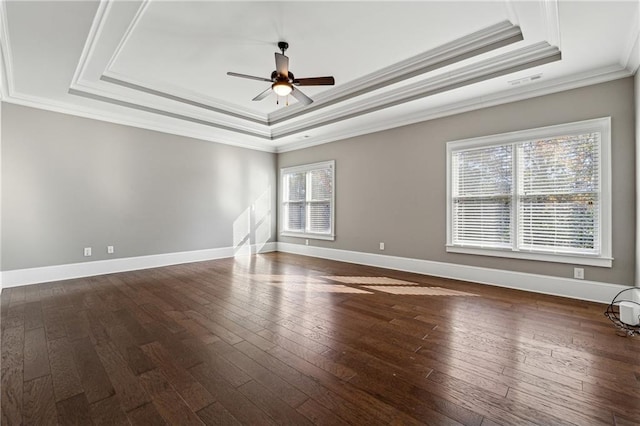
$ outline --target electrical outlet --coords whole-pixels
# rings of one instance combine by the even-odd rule
[[[381,250],[385,250],[385,244],[384,242],[380,242],[379,245],[379,249]]]
[[[109,254],[113,254],[114,252],[114,246],[107,246],[107,253]]]
[[[84,255],[85,257],[89,257],[92,256],[92,251],[91,247],[85,247],[84,250]]]
[[[309,239],[305,239],[305,245],[307,245],[308,247],[309,243]]]
[[[577,279],[584,279],[584,269],[582,268],[574,268],[574,278]]]

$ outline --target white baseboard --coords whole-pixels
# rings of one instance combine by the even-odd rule
[[[78,278],[113,273],[152,268],[180,264],[255,254],[276,251],[276,242],[269,242],[261,245],[246,245],[239,249],[229,247],[183,252],[134,257],[43,267],[4,271],[0,275],[0,288],[7,288],[25,285]]]
[[[240,249],[229,247],[98,261],[6,271],[0,272],[0,289],[40,283],[152,268],[187,263],[276,251],[397,270],[460,280],[596,302],[609,303],[618,292],[629,287],[623,285],[493,269],[408,258],[278,242],[270,242],[260,246],[244,246]]]
[[[278,242],[277,251],[377,267],[429,275],[534,292],[609,304],[618,292],[630,286],[569,278],[517,272],[432,261],[351,251]]]

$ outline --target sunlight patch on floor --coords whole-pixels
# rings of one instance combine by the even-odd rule
[[[322,279],[322,277],[316,277],[301,275],[288,275],[266,274],[251,274],[250,278],[260,281],[269,282],[275,282],[298,283],[326,283],[326,280]]]
[[[423,287],[395,286],[391,287],[387,286],[375,286],[365,285],[364,287],[369,289],[393,294],[404,295],[418,295],[441,296],[478,296],[475,294],[438,287]]]
[[[390,285],[418,285],[417,283],[396,279],[385,277],[375,277],[353,276],[324,276],[323,278],[329,279],[333,281],[341,282],[347,284],[367,284]]]
[[[422,287],[417,283],[386,277],[346,276],[318,276],[275,274],[246,274],[249,278],[258,282],[289,291],[294,291],[316,293],[340,293],[363,294],[375,294],[361,288],[397,295],[436,296],[478,296],[474,294],[440,287]],[[339,282],[344,284],[336,284],[332,282]],[[350,286],[359,286],[359,288]]]
[[[266,282],[265,284],[283,289],[289,291],[300,291],[316,293],[341,293],[364,294],[372,294],[371,292],[338,284],[303,283],[283,282]]]

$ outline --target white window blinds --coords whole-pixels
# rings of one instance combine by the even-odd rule
[[[518,247],[522,250],[536,250],[599,255],[599,205],[600,181],[599,177],[600,153],[600,136],[597,132],[528,142],[518,145],[519,159],[519,183],[518,187],[519,209],[518,216],[520,229]]]
[[[283,213],[282,228],[284,235],[307,236],[311,238],[333,239],[334,217],[334,177],[335,161],[326,162],[288,168],[281,170],[283,194],[282,209]]]
[[[511,225],[512,177],[512,146],[508,145],[456,152],[453,157],[453,171],[454,187],[453,191],[454,227],[453,240],[455,244],[465,245],[466,244],[499,248],[511,246],[511,236],[510,229]]]
[[[306,193],[306,173],[291,173],[286,175],[285,180],[285,191],[287,198],[285,205],[286,229],[291,231],[304,232],[306,223],[305,211]]]
[[[455,248],[494,251],[489,255],[527,258],[526,253],[573,257],[569,260],[539,259],[611,266],[610,220],[609,118],[583,122],[450,143],[448,147],[448,251],[486,254],[481,252],[459,250]],[[575,257],[604,258],[605,262],[587,263],[576,261]]]

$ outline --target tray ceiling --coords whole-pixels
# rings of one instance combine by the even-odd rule
[[[325,2],[114,1],[36,2],[3,1],[1,10],[2,100],[31,106],[273,152],[284,151],[384,129],[472,109],[632,75],[637,70],[640,55],[638,2],[473,1],[469,2]],[[278,41],[289,42],[290,70],[298,77],[334,75],[337,85],[300,88],[315,101],[304,107],[291,97],[277,101],[274,93],[260,102],[250,100],[269,87],[269,83],[226,76],[227,71],[266,77],[275,69],[274,58]]]

